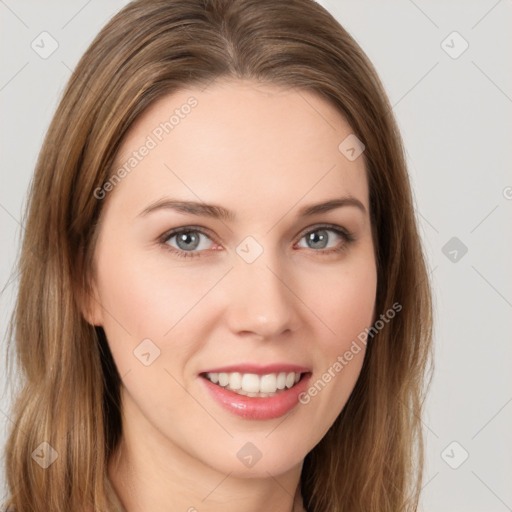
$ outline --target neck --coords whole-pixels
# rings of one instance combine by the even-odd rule
[[[167,512],[171,506],[172,510],[221,512],[259,512],[269,509],[269,503],[273,512],[303,512],[300,491],[300,476],[302,464],[294,467],[285,473],[275,476],[247,478],[237,476],[232,472],[222,473],[204,463],[174,444],[154,429],[140,416],[130,414],[131,423],[123,422],[123,435],[116,452],[108,463],[108,476],[113,488],[126,512]]]

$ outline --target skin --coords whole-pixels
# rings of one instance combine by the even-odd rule
[[[193,95],[199,104],[105,197],[94,261],[94,296],[84,313],[91,324],[103,326],[122,381],[123,435],[119,450],[109,464],[109,477],[127,511],[196,511],[253,512],[271,509],[275,512],[303,510],[295,498],[304,457],[321,440],[346,403],[360,374],[365,347],[306,405],[299,404],[285,417],[268,420],[245,420],[225,410],[211,398],[197,374],[208,368],[251,362],[262,364],[285,362],[311,367],[315,383],[373,320],[377,275],[369,212],[369,195],[363,156],[350,162],[337,147],[353,130],[335,108],[312,93],[238,80],[221,80],[203,90],[193,88],[180,91],[157,101],[133,124],[118,153],[117,164],[122,165],[156,127]],[[141,217],[139,212],[163,197],[217,204],[235,212],[237,220],[220,220],[161,208]],[[166,248],[186,252],[190,245],[178,245],[176,236],[165,243],[158,239],[170,229],[188,226],[203,227],[195,257],[181,258]],[[347,196],[359,199],[366,211],[349,205],[301,219],[296,216],[301,207]],[[236,253],[236,247],[249,235],[263,247],[263,253],[250,265]],[[147,367],[132,353],[144,339],[151,339],[161,354]],[[263,455],[251,469],[243,466],[236,454],[247,441],[253,443]],[[331,223],[354,234],[355,240],[348,243],[333,231],[322,231],[322,223]],[[323,248],[310,243],[305,235],[312,232],[330,237]],[[345,247],[341,252],[325,254],[334,247]]]

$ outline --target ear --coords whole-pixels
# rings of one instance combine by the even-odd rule
[[[78,295],[79,307],[85,320],[93,326],[103,326],[103,309],[97,288],[95,283],[88,284],[84,282],[78,291]]]

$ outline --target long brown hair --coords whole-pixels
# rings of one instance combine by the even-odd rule
[[[432,312],[430,284],[416,222],[411,190],[401,140],[388,99],[371,63],[353,39],[325,9],[312,0],[138,0],[127,5],[102,29],[76,67],[53,118],[37,162],[26,211],[25,231],[18,265],[19,291],[8,334],[16,349],[16,368],[22,382],[11,413],[12,425],[6,446],[6,470],[10,495],[7,505],[17,512],[65,512],[81,510],[113,511],[116,500],[106,478],[107,463],[121,436],[119,392],[121,382],[102,329],[85,322],[80,293],[90,293],[92,258],[103,202],[93,193],[109,179],[119,144],[137,117],[157,99],[189,86],[205,86],[220,77],[247,79],[313,92],[336,107],[365,146],[364,155],[370,194],[371,217],[378,267],[376,316],[400,303],[401,311],[368,341],[363,367],[348,403],[320,443],[306,456],[300,480],[305,507],[311,512],[396,512],[417,510],[422,480],[423,446],[421,415],[432,348]],[[38,455],[49,461],[57,453],[57,458],[46,470],[35,462]]]

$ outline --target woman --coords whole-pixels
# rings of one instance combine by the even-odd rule
[[[427,365],[431,357],[431,303],[429,282],[416,223],[401,140],[385,92],[370,62],[352,38],[326,10],[311,0],[141,0],[130,3],[105,26],[78,64],[58,108],[41,151],[31,189],[19,271],[20,283],[12,331],[23,386],[11,415],[13,423],[5,452],[12,511],[264,510],[283,511],[416,511],[422,482],[423,443],[420,419]]]

